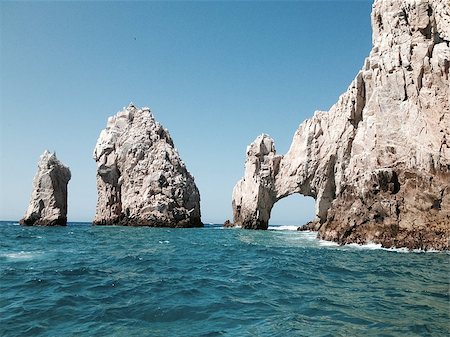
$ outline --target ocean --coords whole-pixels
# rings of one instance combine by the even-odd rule
[[[0,336],[210,336],[448,336],[450,329],[450,256],[448,252],[409,252],[405,250],[385,250],[376,245],[362,246],[340,246],[316,239],[315,233],[294,231],[290,226],[274,227],[267,231],[226,229],[213,225],[195,229],[100,227],[82,223],[71,223],[66,227],[23,227],[11,222],[0,222]]]

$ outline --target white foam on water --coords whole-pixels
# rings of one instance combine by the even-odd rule
[[[288,231],[297,231],[298,226],[283,225],[281,226],[269,226],[268,229],[269,230]]]
[[[360,249],[373,250],[382,249],[382,245],[369,242],[369,243],[365,244],[361,244],[351,243],[344,246],[346,247]]]
[[[409,249],[405,247],[401,248],[383,248],[383,247],[380,249],[393,252],[404,253],[416,252],[417,253],[424,252],[426,251],[420,250],[409,250]],[[433,250],[433,252],[439,252],[434,250]]]
[[[314,231],[302,231],[298,233],[303,233],[301,234],[309,239],[317,239],[315,240],[319,239],[317,237],[318,233]]]
[[[389,251],[401,253],[441,253],[443,252],[438,250],[432,249],[427,250],[417,249],[409,250],[409,249],[405,247],[399,248],[383,248],[383,247],[380,249],[387,251]]]
[[[21,252],[8,253],[0,254],[0,256],[4,257],[11,260],[30,260],[36,257],[39,253],[34,252],[30,252],[20,251]]]
[[[358,249],[369,250],[380,250],[392,252],[403,253],[439,253],[440,251],[432,249],[428,250],[417,249],[411,250],[405,247],[399,248],[390,248],[382,247],[382,245],[371,242],[370,242],[366,244],[359,244],[353,243],[344,245],[343,247],[346,248],[346,247]]]
[[[228,229],[242,229],[242,226],[238,225],[235,225],[231,227],[225,227],[223,226],[217,228]]]
[[[339,244],[335,242],[331,241],[330,241],[319,239],[319,244],[320,246],[329,247],[335,247],[339,246]]]

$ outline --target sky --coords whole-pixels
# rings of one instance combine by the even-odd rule
[[[47,149],[56,152],[58,158],[71,169],[72,177],[68,187],[68,221],[91,221],[95,213],[96,199],[96,167],[92,154],[99,132],[105,128],[107,119],[132,102],[138,106],[149,106],[155,117],[170,133],[182,159],[194,177],[200,191],[202,219],[204,223],[221,223],[232,218],[231,197],[233,187],[243,174],[246,148],[261,132],[274,138],[278,154],[287,153],[296,128],[317,110],[328,110],[347,88],[363,64],[371,49],[370,0],[337,1],[247,2],[232,1],[174,2],[89,2],[0,2],[0,220],[18,220],[24,215],[31,195],[32,182],[40,155]],[[302,224],[314,218],[314,199],[294,195],[279,201],[273,208],[271,224]]]

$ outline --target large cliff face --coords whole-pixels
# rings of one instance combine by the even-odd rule
[[[236,186],[233,192],[234,222],[248,228],[266,228],[272,206],[277,200],[294,193],[299,193],[314,197],[316,201],[316,227],[321,237],[343,243],[377,241],[387,246],[406,246],[412,248],[431,248],[444,249],[449,247],[450,221],[450,82],[449,77],[450,55],[450,3],[446,0],[376,0],[372,9],[373,48],[362,69],[345,92],[328,112],[316,112],[313,117],[301,124],[295,134],[289,152],[283,156],[248,153],[245,176]],[[261,166],[277,167],[268,176]],[[247,196],[261,190],[254,199]],[[254,164],[259,161],[265,165]]]
[[[102,131],[98,139],[93,155],[97,165],[97,182],[98,198],[94,224],[103,225],[117,225],[177,227],[189,227],[202,226],[200,218],[200,195],[193,178],[178,155],[168,131],[156,121],[148,108],[139,109],[131,104],[124,110],[109,118],[106,129]]]
[[[45,226],[66,225],[67,221],[67,186],[71,176],[69,168],[65,166],[57,159],[56,154],[45,151],[41,156],[38,165],[38,169],[33,181],[33,185],[31,199],[28,208],[24,217],[20,220],[20,224],[25,225],[41,225]]]

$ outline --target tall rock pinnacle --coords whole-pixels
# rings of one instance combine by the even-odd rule
[[[171,227],[195,227],[202,226],[200,215],[200,195],[193,178],[186,168],[178,153],[168,132],[156,121],[148,108],[139,109],[131,104],[126,108],[108,119],[107,128],[101,132],[96,145],[93,156],[97,164],[97,182],[98,198],[94,224],[101,225],[119,225]]]
[[[38,170],[34,178],[31,198],[28,209],[24,217],[20,220],[20,224],[25,225],[42,225],[47,226],[62,225],[66,225],[67,221],[67,187],[68,183],[71,178],[71,173],[68,167],[65,166],[57,159],[56,154],[45,151],[41,156],[38,165]]]
[[[314,116],[301,124],[295,134],[289,152],[283,156],[276,155],[272,140],[268,136],[258,137],[247,152],[245,175],[236,185],[233,192],[234,223],[245,228],[267,228],[271,209],[275,202],[289,195],[296,193],[314,197],[316,201],[315,229],[319,230],[319,237],[341,243],[358,243],[375,242],[390,247],[449,249],[450,227],[450,90],[449,68],[450,64],[450,2],[446,0],[375,0],[372,11],[373,47],[362,68],[347,90],[327,112],[316,112]]]

